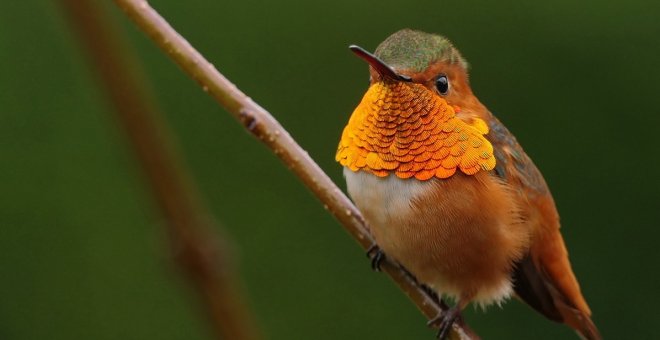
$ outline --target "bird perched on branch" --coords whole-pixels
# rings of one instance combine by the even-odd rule
[[[343,166],[349,194],[363,214],[379,247],[378,252],[402,264],[420,281],[439,295],[454,298],[456,305],[435,320],[440,328],[439,337],[445,337],[462,309],[471,302],[482,305],[499,304],[513,294],[551,320],[564,323],[576,330],[584,339],[595,340],[601,338],[572,270],[561,234],[558,214],[553,199],[541,174],[513,136],[474,95],[468,83],[467,62],[445,37],[406,29],[391,35],[372,54],[356,46],[349,48],[370,65],[370,86],[344,129],[335,159]]]

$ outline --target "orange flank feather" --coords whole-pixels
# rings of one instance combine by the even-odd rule
[[[371,84],[343,131],[335,159],[343,166],[349,194],[362,212],[381,251],[388,257],[402,264],[420,281],[442,296],[456,298],[456,304],[440,317],[439,338],[445,337],[462,309],[471,302],[484,305],[501,302],[514,294],[548,319],[568,325],[588,340],[601,339],[571,266],[560,230],[559,217],[551,194],[540,172],[513,136],[474,95],[468,83],[467,63],[449,41],[441,36],[404,29],[387,38],[372,54],[356,46],[350,48],[370,65]]]

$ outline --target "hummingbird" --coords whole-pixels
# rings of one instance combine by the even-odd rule
[[[353,44],[350,49],[369,64],[369,88],[344,128],[335,158],[342,165],[349,195],[363,214],[376,243],[372,259],[377,262],[385,256],[401,264],[423,285],[439,296],[451,298],[456,304],[432,321],[439,328],[438,337],[445,338],[462,310],[471,303],[483,306],[500,303],[515,296],[549,319],[570,326],[583,338],[591,340],[601,339],[571,266],[560,230],[559,216],[552,196],[542,175],[511,133],[474,95],[468,82],[468,64],[459,51],[443,36],[407,29],[392,34],[377,47],[373,54]]]

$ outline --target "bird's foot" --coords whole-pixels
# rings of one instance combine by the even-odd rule
[[[431,327],[438,327],[438,331],[435,337],[439,340],[446,340],[454,323],[460,316],[460,309],[458,306],[454,306],[436,317],[428,322],[427,325]]]
[[[380,266],[383,260],[385,260],[385,254],[376,243],[368,249],[366,253],[367,257],[371,259],[371,266],[374,271],[381,271],[381,270]]]

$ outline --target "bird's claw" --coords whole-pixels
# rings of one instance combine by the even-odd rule
[[[374,271],[381,271],[381,267],[380,266],[382,262],[385,258],[385,254],[376,243],[368,249],[366,253],[367,257],[371,259],[371,266]]]
[[[456,306],[447,310],[441,314],[427,322],[427,326],[432,327],[438,327],[438,331],[435,337],[439,340],[446,340],[454,323],[460,316],[460,310]]]

